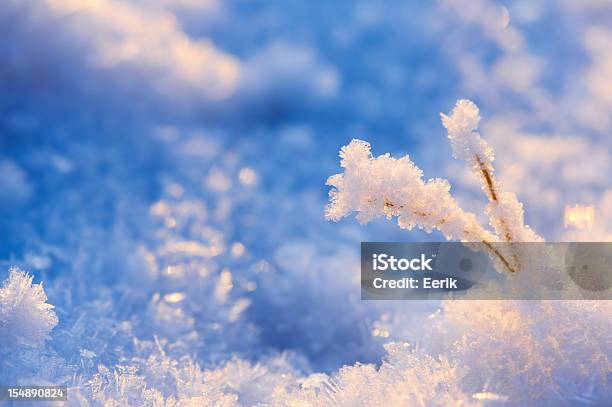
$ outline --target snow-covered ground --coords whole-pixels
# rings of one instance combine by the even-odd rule
[[[470,98],[482,109],[480,132],[495,151],[496,177],[524,203],[526,222],[548,240],[612,240],[612,47],[612,5],[606,0],[374,2],[167,0],[26,1],[10,0],[0,3],[0,280],[6,279],[0,289],[0,384],[59,384],[68,386],[70,405],[504,405],[606,405],[611,403],[612,309],[611,302],[361,301],[359,289],[359,241],[444,240],[442,234],[404,231],[381,219],[363,227],[352,220],[330,223],[324,217],[328,196],[327,177],[339,171],[338,149],[355,138],[371,141],[374,154],[409,155],[428,177],[447,177],[460,206],[481,215],[487,202],[468,167],[454,160],[438,113],[449,112],[457,99]],[[564,228],[564,207],[575,204],[594,205],[597,222],[589,229]]]

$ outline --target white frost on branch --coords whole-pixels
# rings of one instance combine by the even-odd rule
[[[334,175],[327,180],[327,184],[335,188],[330,191],[331,203],[327,206],[326,217],[331,220],[337,221],[354,211],[360,223],[366,223],[379,216],[398,217],[398,223],[401,228],[412,230],[415,226],[430,232],[434,229],[440,230],[448,240],[459,240],[469,242],[496,241],[496,237],[479,225],[474,214],[463,211],[451,195],[448,181],[441,179],[431,179],[425,182],[422,178],[422,171],[406,156],[396,160],[387,154],[374,158],[371,153],[369,143],[359,140],[352,140],[350,144],[340,149],[341,166],[345,169],[344,173]]]
[[[369,142],[354,140],[340,151],[341,162],[344,172],[330,177],[327,182],[332,188],[326,214],[327,219],[337,221],[355,211],[359,223],[366,223],[379,216],[397,217],[400,228],[411,230],[416,226],[430,233],[435,229],[440,230],[447,240],[459,240],[463,242],[482,242],[507,271],[514,272],[522,269],[520,257],[512,248],[496,249],[490,243],[497,242],[530,242],[544,240],[525,224],[523,207],[514,193],[504,192],[493,176],[493,151],[476,130],[480,120],[478,107],[470,101],[459,100],[450,116],[442,114],[442,122],[447,129],[455,158],[468,162],[473,172],[481,181],[489,201],[486,212],[496,233],[491,233],[479,224],[475,215],[461,209],[450,193],[450,184],[444,179],[423,180],[421,170],[406,156],[396,160],[387,154],[375,158],[371,153]]]
[[[459,100],[449,116],[441,113],[441,121],[448,131],[448,137],[451,143],[454,157],[467,162],[475,175],[481,180],[482,187],[490,201],[485,211],[489,217],[491,225],[503,241],[512,242],[530,242],[543,241],[543,239],[524,223],[524,214],[523,205],[518,200],[515,194],[504,191],[494,177],[494,154],[492,149],[480,136],[477,130],[480,121],[479,108],[472,102],[468,100]]]
[[[11,268],[8,276],[0,290],[0,350],[12,350],[27,347],[38,347],[42,345],[52,329],[57,325],[58,319],[53,309],[53,305],[46,303],[47,297],[43,288],[42,284],[32,284],[33,277],[17,268]]]
[[[443,113],[440,114],[443,125],[448,131],[448,137],[451,143],[454,158],[467,161],[472,161],[475,155],[480,157],[490,165],[494,159],[494,154],[492,150],[476,131],[481,120],[478,107],[472,102],[468,100],[458,100],[450,116],[448,116]]]

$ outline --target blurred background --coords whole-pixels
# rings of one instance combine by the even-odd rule
[[[330,372],[357,361],[379,363],[386,339],[418,339],[421,331],[408,329],[410,318],[421,318],[438,309],[436,303],[362,303],[359,298],[359,241],[442,240],[442,235],[403,231],[384,219],[362,228],[351,218],[334,225],[323,218],[327,195],[326,178],[339,171],[338,150],[354,137],[370,141],[374,154],[409,155],[428,177],[448,177],[461,206],[480,215],[485,204],[480,187],[461,162],[454,162],[438,113],[450,111],[457,99],[469,98],[481,107],[481,133],[495,150],[497,176],[525,205],[527,223],[550,241],[612,239],[612,137],[612,3],[606,0],[510,1],[468,0],[412,1],[281,1],[161,0],[29,1],[7,0],[0,5],[0,277],[16,264],[42,282],[60,320],[44,352],[58,364],[46,377],[93,375],[99,362],[110,366],[140,354],[134,341],[160,341],[169,356],[187,356],[206,367],[238,357],[254,362],[283,351],[300,372]],[[402,330],[386,329],[398,313],[402,313]],[[14,369],[35,362],[23,360],[13,363]]]

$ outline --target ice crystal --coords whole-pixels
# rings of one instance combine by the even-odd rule
[[[49,336],[50,331],[58,324],[58,319],[53,309],[53,305],[47,303],[47,297],[43,288],[42,284],[32,284],[33,277],[17,268],[12,268],[9,272],[9,276],[0,289],[0,336],[1,352],[24,348],[33,348],[40,347]]]

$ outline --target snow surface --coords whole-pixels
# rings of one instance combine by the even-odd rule
[[[459,206],[484,218],[486,200],[469,166],[455,160],[437,113],[450,111],[457,99],[472,99],[482,108],[481,134],[496,152],[495,177],[524,203],[526,222],[549,240],[612,240],[611,138],[612,6],[601,0],[520,1],[442,0],[431,2],[350,2],[167,0],[5,1],[0,4],[0,281],[0,384],[61,384],[69,386],[69,405],[487,405],[611,405],[612,308],[610,302],[362,302],[359,298],[359,241],[443,240],[439,232],[405,231],[382,219],[363,227],[352,221],[326,222],[327,176],[339,172],[337,151],[355,138],[371,141],[375,154],[409,155],[428,176],[449,179]],[[563,229],[563,207],[577,203],[595,205],[597,220],[593,230]]]

